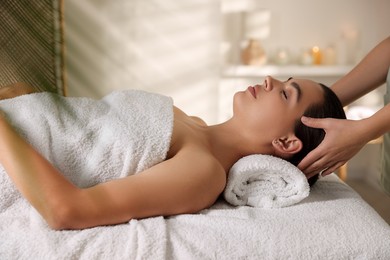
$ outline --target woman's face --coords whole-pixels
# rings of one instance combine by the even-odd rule
[[[262,85],[249,86],[245,91],[236,92],[234,99],[234,117],[238,118],[243,131],[247,131],[252,135],[256,134],[268,137],[272,140],[294,131],[295,122],[299,119],[310,105],[323,101],[323,91],[320,85],[310,80],[289,78],[291,79],[283,82],[268,76]]]

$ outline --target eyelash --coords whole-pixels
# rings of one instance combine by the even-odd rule
[[[282,90],[282,93],[285,99],[288,100],[288,98],[287,94],[285,90]],[[293,77],[289,77],[286,81],[287,82],[291,80],[292,78],[293,80]]]
[[[285,90],[282,90],[282,93],[285,99],[288,100],[288,96]],[[286,82],[287,82],[292,79],[293,79],[293,77],[289,77]]]
[[[282,93],[285,99],[286,99],[287,101],[288,97],[285,90],[282,90]]]

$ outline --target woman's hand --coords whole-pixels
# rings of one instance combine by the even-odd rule
[[[357,121],[336,119],[329,118],[321,119],[302,117],[302,122],[309,127],[318,128],[322,128],[326,133],[325,138],[317,148],[312,151],[299,163],[298,168],[302,170],[306,175],[309,178],[317,174],[322,171],[322,176],[332,173],[344,164],[356,154],[365,144],[371,140],[368,134],[364,120]]]

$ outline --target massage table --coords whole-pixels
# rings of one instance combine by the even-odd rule
[[[35,223],[37,213],[32,208],[27,215],[16,216],[11,220],[0,219],[0,259],[208,259],[384,259],[390,259],[390,227],[357,193],[333,174],[318,181],[307,198],[295,205],[277,209],[264,209],[245,206],[236,207],[232,206],[222,199],[210,208],[194,214],[186,214],[169,217],[157,217],[140,220],[134,220],[120,225],[99,227],[77,231],[55,231],[39,223]]]

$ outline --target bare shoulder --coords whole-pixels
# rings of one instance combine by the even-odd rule
[[[207,125],[205,121],[199,117],[193,116],[189,117],[196,122],[202,125],[206,126]]]
[[[152,169],[155,173],[155,180],[161,178],[158,183],[165,183],[168,179],[170,183],[165,187],[170,186],[168,193],[175,194],[176,205],[172,207],[181,212],[193,212],[211,206],[223,191],[226,184],[226,172],[211,150],[208,140],[203,131],[207,126],[203,123],[187,115],[179,109],[175,109],[175,114],[174,127],[170,147],[166,161],[157,166],[160,170]]]
[[[226,175],[225,171],[219,161],[208,151],[202,148],[196,147],[187,147],[177,154],[177,164],[182,167],[187,169],[187,173],[184,174],[191,177],[195,180],[199,181],[199,184],[205,187],[210,191],[214,192],[219,195],[223,190],[226,184]]]
[[[193,145],[188,145],[181,150],[172,158],[168,162],[170,165],[171,171],[162,178],[173,180],[176,185],[172,186],[171,191],[181,196],[182,200],[180,200],[183,204],[184,207],[191,206],[184,210],[188,213],[197,211],[211,206],[223,191],[226,184],[226,173],[219,161],[206,149],[200,146]]]
[[[18,82],[10,85],[5,86],[1,88],[0,89],[0,100],[12,98],[23,95],[28,94],[39,92],[37,89],[30,85],[26,83],[22,82]]]

